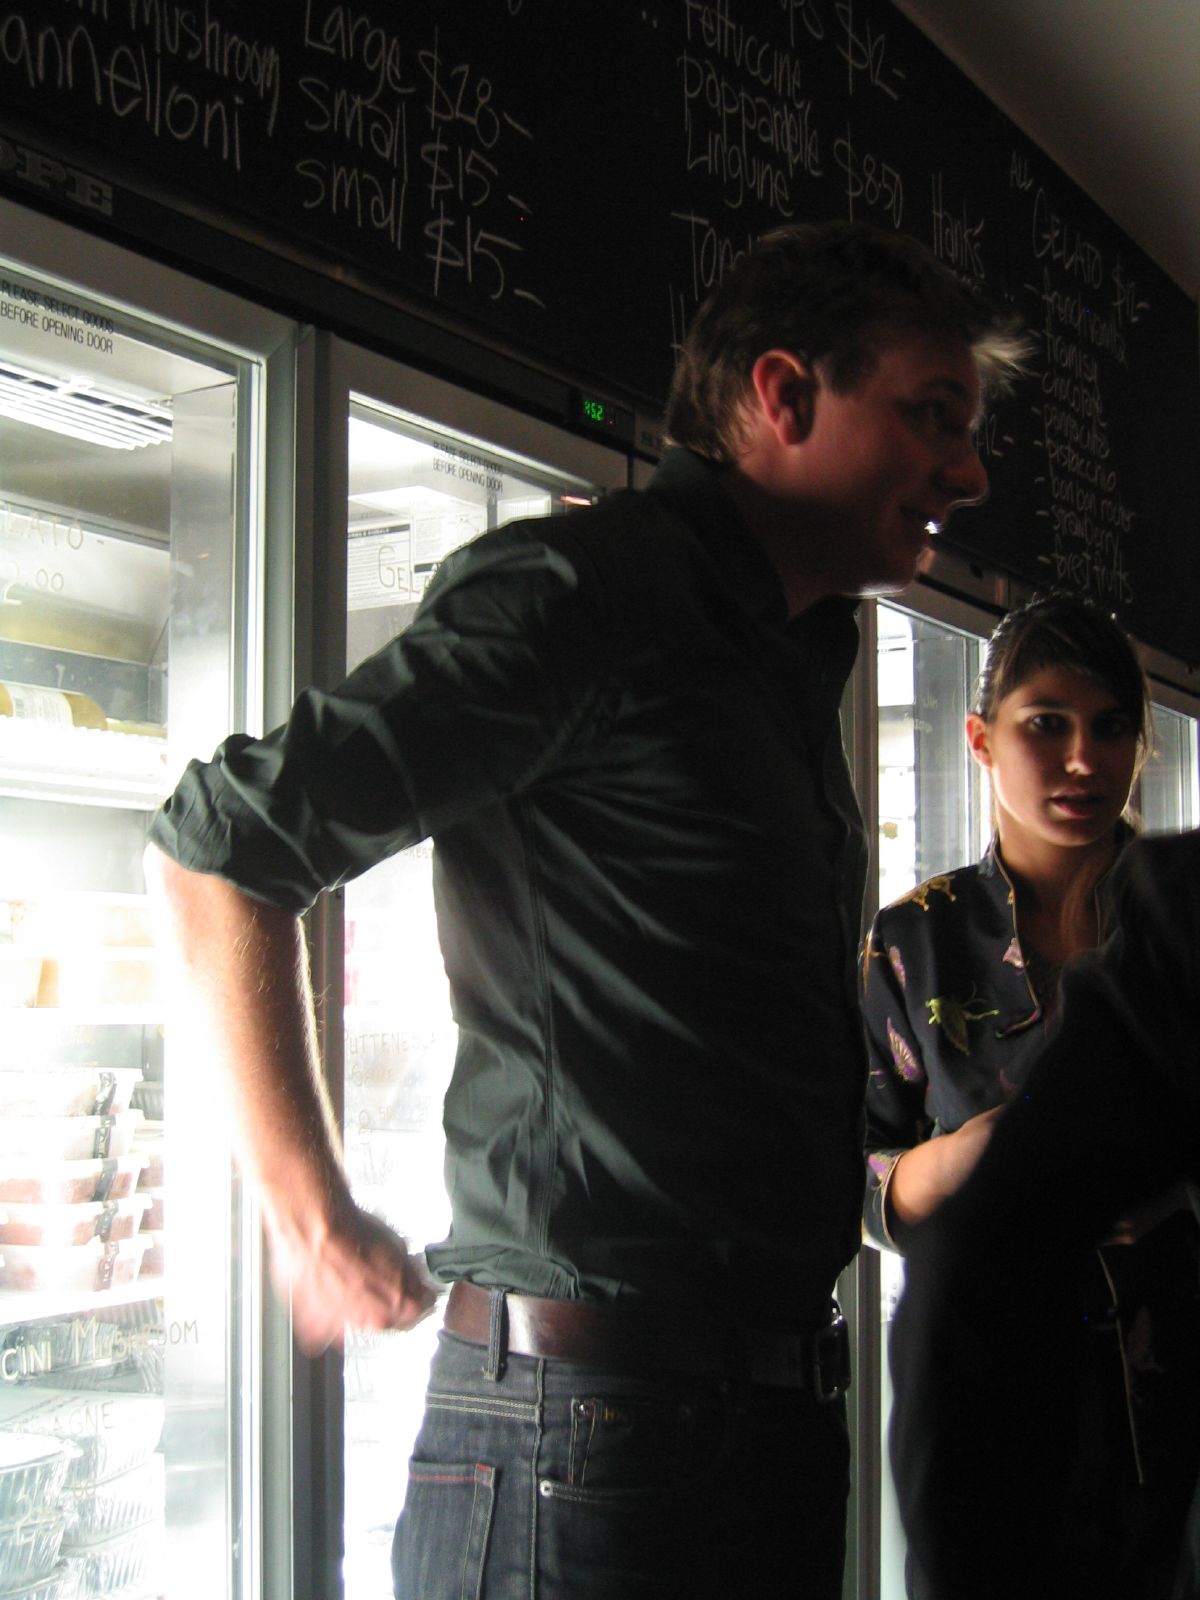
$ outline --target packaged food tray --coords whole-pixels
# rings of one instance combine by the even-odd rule
[[[140,1467],[116,1477],[66,1491],[61,1502],[67,1521],[63,1547],[68,1553],[76,1547],[114,1538],[163,1517],[165,1505],[165,1469],[163,1455],[155,1454]]]
[[[33,1291],[100,1291],[131,1282],[137,1278],[151,1241],[150,1236],[140,1234],[120,1241],[104,1241],[96,1237],[82,1245],[50,1246],[5,1244],[0,1252],[0,1287],[10,1290]]]
[[[0,1523],[10,1523],[24,1514],[52,1509],[58,1498],[74,1453],[73,1447],[67,1442],[35,1433],[0,1431]]]
[[[71,1489],[94,1484],[142,1465],[158,1449],[164,1421],[164,1403],[161,1395],[106,1393],[45,1388],[40,1385],[20,1385],[0,1388],[0,1429],[33,1433],[69,1442],[76,1447],[67,1469],[64,1487]]]
[[[60,1560],[50,1573],[28,1585],[24,1585],[4,1592],[3,1600],[83,1600],[79,1591],[79,1574],[68,1562]]]
[[[5,1594],[14,1588],[30,1585],[51,1573],[58,1559],[67,1519],[61,1510],[52,1509],[28,1514],[12,1522],[0,1522],[0,1594]]]
[[[129,1109],[135,1091],[142,1080],[141,1068],[101,1068],[95,1064],[80,1066],[50,1066],[35,1069],[0,1063],[0,1116],[69,1116],[123,1113]]]
[[[76,1571],[80,1594],[88,1596],[107,1596],[117,1590],[156,1595],[160,1592],[164,1569],[164,1542],[161,1528],[151,1523],[112,1538],[72,1547],[66,1558],[68,1566]]]
[[[12,1159],[59,1161],[123,1156],[129,1153],[137,1129],[144,1119],[141,1111],[131,1110],[112,1116],[75,1115],[50,1117],[38,1116],[16,1116],[0,1119],[0,1158],[7,1164]]]
[[[132,1193],[147,1163],[147,1156],[135,1148],[131,1155],[41,1163],[30,1159],[11,1160],[6,1157],[0,1164],[0,1205],[6,1209],[9,1204],[73,1204],[91,1201],[124,1199]]]
[[[66,1205],[26,1205],[6,1203],[0,1213],[0,1250],[5,1245],[75,1246],[85,1244],[95,1238],[119,1242],[131,1237],[141,1229],[152,1204],[152,1196],[135,1194],[120,1200],[89,1201]]]

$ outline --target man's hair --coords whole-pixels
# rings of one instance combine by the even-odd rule
[[[744,408],[757,358],[770,348],[786,349],[806,361],[835,392],[848,393],[870,374],[883,350],[909,336],[953,336],[972,348],[986,392],[1004,388],[1021,371],[1028,352],[1017,316],[974,286],[960,280],[912,237],[849,221],[784,227],[762,236],[698,309],[685,338],[667,402],[666,429],[672,441],[723,463],[735,459],[743,445]]]

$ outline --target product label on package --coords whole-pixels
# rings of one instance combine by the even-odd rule
[[[70,703],[63,694],[57,691],[16,684],[6,684],[5,687],[12,703],[13,715],[20,719],[61,726],[73,726],[73,720]]]

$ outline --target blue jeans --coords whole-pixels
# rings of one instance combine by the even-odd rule
[[[580,1364],[509,1355],[497,1379],[482,1376],[486,1350],[442,1332],[432,1368],[424,1421],[414,1448],[408,1492],[392,1548],[393,1583],[396,1600],[688,1600],[709,1596],[791,1596],[798,1600],[841,1600],[850,1448],[843,1401],[821,1404],[805,1391],[735,1385],[709,1378],[638,1377]]]

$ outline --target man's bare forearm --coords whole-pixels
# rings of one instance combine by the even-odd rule
[[[219,1067],[231,1111],[238,1162],[257,1185],[269,1208],[327,1211],[343,1189],[333,1113],[318,1069],[313,1011],[302,928],[294,915],[254,901],[221,879],[185,869],[151,845],[146,858],[147,877],[159,905],[169,963],[177,980],[174,999],[193,1046],[202,1044],[206,1059]]]
[[[190,1050],[218,1071],[230,1113],[237,1162],[259,1193],[277,1272],[291,1284],[299,1335],[313,1349],[338,1337],[341,1320],[371,1326],[409,1325],[427,1310],[432,1295],[401,1241],[354,1206],[341,1161],[336,1119],[321,1075],[303,929],[297,916],[257,902],[220,878],[188,870],[150,845],[146,855],[146,877],[158,908],[164,952],[174,978],[174,1019],[186,1028]]]

